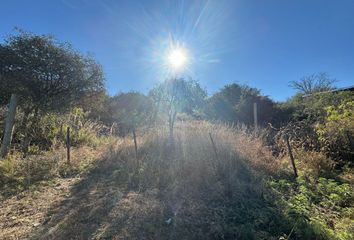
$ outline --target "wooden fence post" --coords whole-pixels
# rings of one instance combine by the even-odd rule
[[[70,127],[67,127],[67,134],[66,139],[67,155],[67,163],[70,164],[70,143],[71,145],[70,140]]]
[[[134,128],[132,132],[133,132],[133,137],[134,141],[135,151],[136,159],[138,159],[138,147],[137,146],[136,133]]]
[[[214,141],[211,134],[210,132],[209,135],[213,148],[217,161],[219,159],[218,156],[217,149]]]
[[[253,105],[253,109],[254,121],[254,125],[256,131],[258,127],[258,117],[257,108],[257,104],[256,101]]]
[[[288,151],[290,158],[294,173],[295,178],[299,177],[298,176],[297,170],[296,168],[294,159],[291,147],[289,140],[289,136],[287,135],[285,135],[286,144],[287,144]]]
[[[2,158],[6,157],[9,151],[12,139],[13,130],[15,122],[16,111],[18,99],[18,96],[12,93],[9,106],[6,119],[5,122],[5,126],[3,139],[2,144],[0,150],[0,158]]]
[[[114,128],[115,126],[115,122],[113,122],[110,128],[110,135],[113,135]]]

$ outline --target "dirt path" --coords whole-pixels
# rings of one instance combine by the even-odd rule
[[[26,237],[43,223],[47,221],[47,212],[52,206],[57,205],[69,197],[71,187],[81,179],[75,178],[71,178],[69,179],[57,179],[47,186],[41,186],[21,193],[2,202],[0,206],[0,239],[21,239]]]
[[[36,190],[24,192],[1,203],[0,210],[0,239],[128,239],[153,239],[164,234],[163,230],[169,226],[165,223],[163,206],[157,197],[157,191],[152,191],[141,193],[126,190],[125,186],[121,185],[117,179],[117,164],[114,159],[108,159],[101,162],[85,176],[81,178],[58,179],[49,186],[42,186]]]

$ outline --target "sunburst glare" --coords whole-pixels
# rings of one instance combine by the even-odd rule
[[[188,54],[186,49],[182,48],[174,48],[176,49],[171,49],[168,55],[167,59],[168,63],[172,69],[177,70],[181,70],[188,62]]]
[[[201,0],[189,2],[168,0],[162,4],[155,5],[156,9],[164,9],[167,11],[155,11],[155,8],[147,8],[145,4],[137,4],[137,7],[142,10],[142,14],[137,18],[126,20],[128,28],[133,34],[136,37],[128,40],[135,44],[134,55],[127,56],[128,58],[132,57],[135,62],[139,62],[139,67],[144,73],[146,81],[162,81],[167,78],[174,77],[185,77],[198,78],[210,69],[212,65],[214,66],[219,63],[219,55],[232,50],[229,47],[229,42],[220,39],[221,34],[225,35],[227,29],[227,34],[231,34],[235,28],[228,19],[229,12],[232,10],[227,7],[227,1],[217,1]],[[171,13],[168,11],[172,5],[178,10]],[[118,43],[124,48],[128,43],[122,41]],[[145,44],[140,44],[142,40]]]

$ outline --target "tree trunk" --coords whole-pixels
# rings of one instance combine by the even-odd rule
[[[2,158],[6,157],[9,151],[11,143],[13,130],[15,121],[16,111],[18,99],[17,95],[13,94],[11,96],[10,103],[6,119],[5,124],[5,126],[3,140],[0,151],[0,157]]]

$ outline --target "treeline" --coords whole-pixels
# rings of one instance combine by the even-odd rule
[[[334,80],[324,73],[312,75],[290,83],[291,87],[297,89],[298,93],[284,102],[279,103],[262,94],[260,90],[249,86],[236,83],[227,85],[211,96],[208,96],[207,91],[196,80],[179,78],[169,79],[156,85],[146,94],[136,92],[120,93],[111,97],[106,93],[104,75],[100,64],[91,56],[84,55],[76,51],[67,43],[58,42],[55,38],[45,35],[36,35],[21,31],[17,34],[9,37],[0,46],[0,114],[1,138],[5,135],[5,116],[11,99],[16,99],[17,111],[15,121],[10,128],[14,129],[12,142],[16,149],[26,154],[31,146],[41,149],[48,149],[59,140],[64,141],[63,129],[67,126],[73,127],[77,135],[77,142],[81,142],[80,137],[87,140],[94,139],[95,134],[113,134],[124,135],[134,131],[138,128],[164,123],[168,124],[171,138],[176,119],[198,119],[253,126],[253,104],[257,103],[259,125],[271,131],[286,131],[297,146],[316,151],[323,151],[338,163],[349,162],[354,158],[351,140],[354,133],[354,93],[349,91],[337,92],[325,92],[334,89]],[[3,144],[3,157],[11,147]],[[271,138],[268,143],[272,144]]]

